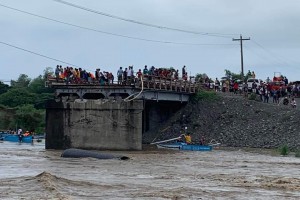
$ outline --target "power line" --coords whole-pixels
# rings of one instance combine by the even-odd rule
[[[277,59],[277,61],[278,61],[283,64],[289,66],[289,65],[284,59],[280,59],[280,57],[281,56],[277,55],[264,47],[257,42],[253,40],[252,41],[252,42],[266,52],[273,57]]]
[[[63,4],[73,7],[90,12],[100,15],[116,19],[128,22],[137,24],[154,28],[162,29],[180,32],[192,34],[202,35],[207,36],[219,37],[232,38],[230,37],[238,34],[230,34],[214,33],[202,32],[198,32],[194,31],[186,30],[175,28],[164,26],[157,25],[139,21],[122,17],[98,11],[88,8],[78,5],[66,1],[60,0],[52,0],[54,1]]]
[[[120,37],[137,40],[149,42],[160,43],[169,44],[182,45],[201,46],[220,46],[233,45],[231,44],[212,44],[206,43],[208,44],[192,43],[184,43],[168,41],[155,40],[143,38],[135,37],[108,32],[95,29],[82,26],[65,22],[58,20],[46,17],[32,13],[26,11],[11,7],[1,4],[0,5],[0,6],[5,8],[13,10],[19,12],[36,17],[44,19],[50,21],[66,25],[82,29],[95,32],[104,34],[109,35]]]
[[[62,63],[76,67],[80,68],[79,67],[79,66],[63,61],[58,59],[43,55],[39,53],[34,52],[30,50],[25,49],[11,44],[0,41],[1,44],[15,48],[29,53],[42,57],[52,60],[57,61],[61,63]]]

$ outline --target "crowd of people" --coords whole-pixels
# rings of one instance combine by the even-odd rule
[[[283,77],[274,77],[272,82],[268,77],[265,81],[259,80],[258,82],[254,81],[249,84],[249,82],[245,82],[238,80],[227,79],[220,81],[216,78],[213,84],[216,92],[220,91],[225,92],[229,92],[235,94],[243,94],[246,99],[249,94],[256,94],[256,96],[259,96],[259,100],[265,103],[269,103],[271,97],[274,104],[279,104],[283,102],[283,105],[290,105],[294,108],[296,108],[297,104],[295,100],[295,97],[299,96],[300,88],[300,84],[289,82],[286,77],[282,76]],[[255,73],[248,71],[248,77],[254,79],[255,79]],[[277,83],[279,85],[274,85]]]
[[[65,67],[60,66],[62,65],[57,65],[55,71],[55,78],[57,82],[63,80],[66,84],[72,83],[76,84],[85,83],[100,83],[100,85],[109,85],[114,83],[115,77],[112,72],[103,71],[99,68],[96,69],[94,73],[86,71],[81,68]],[[188,75],[186,71],[186,66],[182,66],[182,77],[179,76],[179,69],[175,70],[174,68],[157,68],[153,66],[148,69],[147,65],[145,65],[143,70],[139,69],[136,73],[132,65],[124,69],[120,67],[117,72],[117,84],[122,85],[126,85],[135,83],[137,79],[139,79],[142,77],[148,77],[149,80],[153,77],[159,77],[168,79],[173,80],[188,80]]]

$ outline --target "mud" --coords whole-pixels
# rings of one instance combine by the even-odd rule
[[[151,148],[146,151],[121,153],[132,159],[126,161],[118,160],[100,160],[92,158],[60,158],[61,151],[46,151],[42,144],[29,145],[4,142],[0,144],[0,199],[123,199],[254,199],[300,199],[300,176],[299,172],[300,160],[292,156],[282,157],[268,150],[230,149],[221,149],[210,152],[164,151]],[[109,152],[117,155],[121,152]]]

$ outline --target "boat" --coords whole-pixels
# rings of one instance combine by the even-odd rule
[[[173,143],[159,144],[156,144],[158,148],[173,149],[183,150],[194,151],[211,151],[213,148],[213,146],[207,145],[193,144],[189,144],[182,142],[177,142]]]
[[[33,137],[31,136],[22,136],[11,134],[9,135],[7,135],[3,137],[3,141],[17,142],[28,143],[32,143],[33,139]]]
[[[4,132],[0,132],[0,140],[3,140],[4,137],[11,134]]]
[[[218,143],[216,140],[212,139],[211,142],[206,145],[198,144],[189,144],[185,142],[179,141],[181,140],[183,135],[178,136],[180,137],[173,138],[166,140],[155,142],[150,143],[154,145],[155,145],[159,148],[172,149],[184,150],[193,151],[210,151],[216,146],[218,146],[222,143]]]

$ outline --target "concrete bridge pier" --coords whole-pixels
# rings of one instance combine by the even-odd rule
[[[126,102],[121,99],[117,100],[108,99],[92,100],[82,100],[78,99],[72,102],[54,101],[48,101],[46,105],[46,149],[54,149],[77,148],[87,149],[112,150],[142,150],[142,133],[143,113],[144,105],[143,100],[137,100]]]

